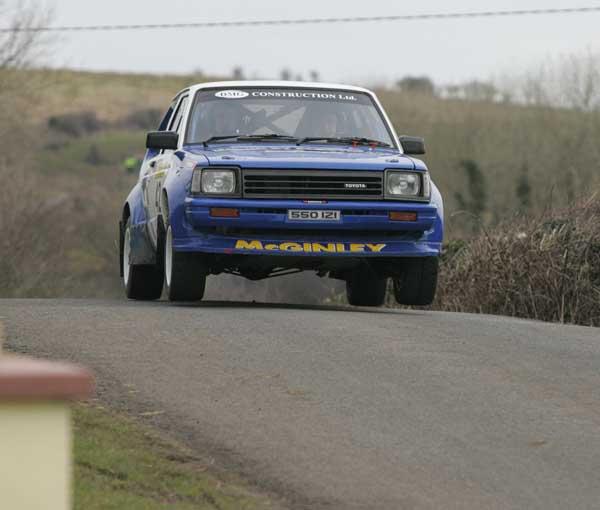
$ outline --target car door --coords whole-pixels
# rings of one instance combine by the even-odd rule
[[[150,207],[154,200],[154,193],[151,189],[152,177],[156,164],[157,159],[160,155],[160,151],[153,149],[148,149],[140,169],[139,180],[142,192],[142,199],[146,222],[147,231],[152,239],[151,231],[155,229],[150,228],[149,222],[151,218],[151,212]],[[172,102],[160,123],[157,131],[166,131],[172,120],[178,101],[177,99]]]
[[[160,202],[162,186],[168,172],[173,164],[174,150],[162,150],[154,157],[149,162],[149,170],[145,197],[148,216],[149,234],[154,244],[157,242],[157,232],[158,216],[160,213]],[[186,111],[189,95],[183,95],[178,102],[173,115],[168,125],[168,131],[181,132],[183,118]]]

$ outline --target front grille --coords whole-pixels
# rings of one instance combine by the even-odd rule
[[[375,171],[321,170],[288,170],[272,169],[267,170],[243,169],[243,190],[245,198],[287,198],[310,199],[383,199],[383,172]]]

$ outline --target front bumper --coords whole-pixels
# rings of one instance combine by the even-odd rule
[[[329,201],[325,203],[307,203],[301,200],[263,200],[186,198],[184,210],[184,235],[175,235],[174,248],[179,251],[197,251],[209,253],[242,254],[360,257],[369,256],[402,256],[406,257],[437,256],[441,252],[442,228],[436,205],[428,203],[383,201],[374,202],[356,201]],[[334,222],[288,220],[287,213],[288,209],[341,210],[341,220]],[[209,213],[212,207],[240,209],[240,215],[236,218],[212,218]],[[390,211],[417,212],[417,220],[409,222],[388,220]]]

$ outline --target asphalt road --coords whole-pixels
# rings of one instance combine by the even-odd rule
[[[102,397],[145,416],[214,459],[216,466],[235,470],[259,486],[285,497],[291,508],[372,509],[600,509],[600,329],[554,325],[497,317],[427,312],[207,303],[199,306],[98,301],[0,301],[0,319],[6,323],[10,349],[89,364],[97,373]]]

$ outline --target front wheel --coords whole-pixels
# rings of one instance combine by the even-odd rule
[[[384,305],[387,285],[387,278],[379,276],[368,267],[362,267],[355,270],[346,280],[346,291],[348,303],[354,306],[370,306],[374,307]]]
[[[178,252],[173,249],[173,238],[171,226],[167,224],[164,246],[164,261],[166,296],[171,301],[200,301],[204,297],[207,270],[202,260],[201,254],[186,252]]]
[[[143,265],[130,263],[131,243],[131,226],[129,218],[125,225],[122,240],[122,255],[123,281],[127,298],[137,300],[155,300],[160,298],[163,286],[163,274],[162,267],[158,264]]]
[[[424,258],[407,260],[403,264],[402,273],[400,277],[393,279],[395,300],[400,304],[406,305],[421,306],[429,305],[434,301],[437,284],[439,262],[438,257],[426,257]]]

